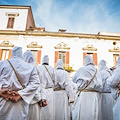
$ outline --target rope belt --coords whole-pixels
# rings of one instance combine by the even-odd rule
[[[82,90],[84,89],[79,89],[80,92],[100,92],[95,90],[86,89]]]
[[[86,89],[82,90],[84,89],[80,89],[77,91],[84,92],[93,92],[106,93],[112,93],[110,92],[100,92],[96,90],[91,90],[93,89],[89,90],[91,89]]]
[[[112,93],[110,92],[100,92],[103,93]]]
[[[66,90],[64,89],[63,89],[59,87],[60,88],[55,88],[54,91],[55,91]]]
[[[9,90],[10,92],[14,91],[18,92],[18,91],[23,89],[19,89],[15,90]]]
[[[45,89],[49,89],[54,87],[47,87],[49,88],[45,88]]]

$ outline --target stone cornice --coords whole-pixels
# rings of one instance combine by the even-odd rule
[[[113,49],[109,49],[109,52],[120,52],[120,50],[119,46],[114,46]]]
[[[40,44],[39,46],[37,42],[31,42],[28,46],[27,44],[27,48],[42,48],[42,46]]]
[[[120,36],[105,35],[91,34],[76,33],[68,33],[54,32],[50,32],[44,31],[46,32],[36,31],[16,31],[12,30],[14,31],[10,30],[0,30],[0,35],[24,35],[28,36],[26,35],[33,36],[44,36],[59,37],[69,37],[80,38],[95,39],[111,40],[118,40],[119,41],[120,40]]]
[[[68,45],[63,42],[62,42],[58,44],[53,48],[58,49],[68,49],[69,51],[70,47]]]
[[[89,44],[88,43],[87,47],[83,47],[82,50],[91,51],[97,51],[97,47],[96,49],[93,45]]]
[[[6,40],[4,41],[1,43],[0,42],[0,47],[13,47],[15,46],[8,41]]]
[[[4,9],[31,9],[31,6],[26,6],[14,5],[0,5],[0,10],[1,8]]]

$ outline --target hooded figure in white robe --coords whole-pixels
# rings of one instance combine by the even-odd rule
[[[28,120],[40,120],[40,105],[38,103],[41,99],[40,86],[39,86],[37,91],[36,92],[36,93],[32,101],[31,102],[31,103],[29,107],[29,111]],[[34,67],[35,65],[33,55],[31,51],[26,51],[23,55],[23,57],[24,61],[28,63],[33,65]]]
[[[98,91],[101,91],[102,87],[102,82],[100,74],[96,71],[97,69],[95,67],[91,56],[87,55],[86,55],[84,59],[84,62],[85,66],[80,68],[76,73],[73,78],[73,82],[77,83],[78,90],[84,89],[87,85],[87,88],[79,93],[79,92],[77,93],[75,102],[73,108],[73,120],[97,120],[99,119],[99,115],[97,114],[100,114],[100,96]],[[91,79],[92,81],[90,84]],[[95,74],[96,72],[96,76]]]
[[[115,101],[114,103],[113,110],[113,120],[120,120],[120,94],[119,96],[120,92],[120,58],[118,58],[117,65],[117,66],[114,70],[111,77],[109,78],[111,82],[110,84],[113,89],[112,92],[113,97]]]
[[[109,84],[107,84],[107,80],[108,80],[110,76],[111,78],[112,73],[110,69],[108,68],[106,64],[107,62],[105,60],[101,60],[99,63],[98,67],[98,71],[101,75],[103,87],[102,90],[102,95],[101,104],[102,120],[113,120],[113,114],[112,110],[113,106],[113,98],[111,92],[111,88]]]
[[[72,84],[70,80],[70,76],[69,76],[68,72],[63,69],[63,63],[62,59],[59,59],[57,62],[56,68],[57,80],[57,84],[55,86],[55,120],[70,120],[70,103],[73,103],[74,101],[74,93]]]
[[[24,89],[18,80],[14,71],[13,70],[13,69],[7,60],[3,61],[0,66],[0,90],[3,89],[9,89],[12,91],[19,91],[17,92],[21,97],[22,99],[18,100],[20,101],[15,102],[9,101],[11,100],[6,101],[4,98],[0,97],[0,120],[27,120],[28,115],[29,105],[34,97],[37,89],[39,86],[40,85],[39,80],[36,69],[35,67],[23,61],[22,48],[20,47],[14,47],[12,51],[12,55],[11,56],[10,61],[14,67],[18,74],[22,82],[22,83],[25,87]]]
[[[55,120],[55,116],[54,105],[54,91],[53,91],[55,83],[56,83],[56,78],[55,69],[51,66],[49,66],[49,59],[48,55],[44,55],[42,62],[42,65],[39,65],[37,66],[40,79],[41,87],[43,90],[46,89],[44,90],[46,91],[42,91],[47,95],[43,97],[42,95],[42,99],[46,99],[47,101],[47,106],[41,108],[40,119],[41,120]]]

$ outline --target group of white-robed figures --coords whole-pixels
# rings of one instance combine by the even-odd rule
[[[114,70],[110,70],[107,66],[107,62],[104,60],[99,61],[98,70],[95,66],[91,56],[86,55],[84,59],[84,66],[79,69],[72,78],[72,81],[67,71],[65,71],[63,67],[63,63],[62,59],[57,60],[56,69],[49,65],[49,59],[48,55],[44,55],[42,62],[42,64],[35,66],[34,59],[31,51],[28,51],[23,54],[22,52],[22,48],[17,46],[13,48],[11,58],[8,60],[0,61],[0,120],[72,120],[120,120],[120,96],[119,98],[120,90],[119,92],[120,84],[120,57],[118,60],[116,68]]]

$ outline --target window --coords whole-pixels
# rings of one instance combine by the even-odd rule
[[[41,50],[31,50],[32,53],[34,58],[35,64],[37,65],[41,63]]]
[[[8,20],[7,28],[13,28],[15,19],[14,17],[9,17]]]
[[[63,64],[65,68],[68,68],[69,66],[69,51],[55,51],[55,58],[54,67],[56,67],[56,64],[58,59],[62,59],[63,60]]]
[[[64,67],[65,65],[65,52],[61,51],[59,51],[59,59],[62,59],[63,61]]]
[[[113,62],[115,67],[117,65],[117,61],[120,55],[118,54],[113,54]]]
[[[87,53],[87,54],[93,58],[93,53]]]
[[[37,50],[31,50],[32,53],[34,58],[35,63],[37,63]]]
[[[97,53],[87,52],[83,52],[83,66],[84,64],[84,58],[87,54],[91,56],[93,60],[95,65],[97,66],[98,65],[97,60]]]
[[[2,52],[2,56],[1,60],[5,60],[9,58],[9,49],[3,49]]]

